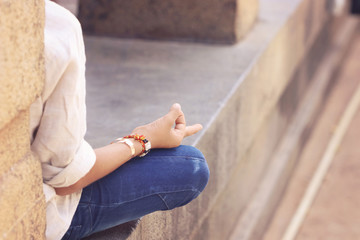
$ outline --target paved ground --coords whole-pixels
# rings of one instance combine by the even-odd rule
[[[308,240],[317,239],[334,239],[351,240],[360,239],[360,211],[359,207],[360,201],[360,149],[359,145],[360,139],[360,108],[359,108],[348,129],[346,134],[339,147],[336,155],[315,200],[310,209],[297,237],[298,240],[304,239]],[[345,67],[345,71],[342,76],[355,81],[360,78],[360,33],[359,35],[357,45],[353,50],[350,60]]]
[[[296,238],[297,240],[334,239],[351,240],[360,239],[360,212],[359,208],[360,198],[360,193],[359,189],[360,183],[360,150],[359,146],[360,132],[360,109],[358,109],[356,114],[348,128],[314,201],[309,209],[308,213],[303,222]],[[277,210],[267,232],[264,237],[265,240],[270,240],[281,239],[304,193],[333,133],[360,81],[360,33],[359,33],[339,75],[336,85],[330,96],[326,106],[314,132],[303,153],[299,163],[285,193],[284,197]]]
[[[359,146],[360,132],[360,109],[352,122],[327,174],[315,200],[313,203],[296,239],[300,240],[303,239],[309,240],[316,239],[340,239],[344,240],[347,239],[351,240],[360,239],[360,212],[359,208],[360,200],[360,193],[359,189],[360,183],[360,150]]]

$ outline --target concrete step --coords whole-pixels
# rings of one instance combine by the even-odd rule
[[[343,19],[335,18],[327,7],[327,1],[296,0],[292,1],[274,0],[261,0],[259,19],[252,30],[243,41],[233,46],[207,45],[188,43],[164,42],[86,37],[88,93],[87,97],[88,113],[88,128],[87,139],[95,147],[107,144],[116,138],[127,134],[138,125],[146,123],[164,114],[173,102],[180,102],[190,124],[198,122],[204,124],[204,130],[199,134],[187,139],[184,143],[195,145],[204,153],[208,161],[211,172],[210,182],[204,193],[195,201],[187,206],[171,212],[156,213],[143,218],[142,223],[129,239],[227,239],[233,231],[236,221],[252,200],[259,184],[270,165],[270,157],[286,132],[300,103],[307,92],[318,65],[335,34],[334,29],[335,23],[342,25]],[[91,239],[119,239],[116,230]],[[281,191],[275,187],[274,191]]]
[[[283,189],[285,188],[287,181],[291,176],[293,170],[301,157],[301,153],[309,140],[309,136],[313,130],[322,110],[323,105],[327,102],[327,95],[333,85],[332,81],[338,66],[340,66],[346,50],[351,43],[353,33],[357,26],[357,20],[351,21],[344,25],[342,31],[338,35],[334,43],[328,47],[327,53],[322,60],[318,63],[316,73],[309,83],[309,87],[296,109],[284,135],[269,159],[268,167],[263,176],[257,188],[256,192],[242,214],[230,239],[261,239],[263,231],[272,215],[274,209],[281,198]]]
[[[308,210],[307,215],[303,222],[295,239],[300,240],[304,240],[327,239],[331,240],[340,239],[360,239],[360,229],[358,228],[360,221],[360,212],[358,209],[360,198],[360,194],[357,187],[360,183],[359,179],[360,169],[360,149],[358,146],[358,140],[360,136],[360,131],[359,127],[360,119],[360,110],[359,108],[345,135],[332,162],[332,164],[324,179],[324,181],[312,205]],[[359,76],[359,70],[358,72],[356,76]]]
[[[264,240],[282,239],[297,208],[324,153],[328,144],[334,133],[360,81],[358,77],[360,73],[358,59],[360,47],[360,31],[356,37],[347,57],[339,74],[332,92],[331,92],[321,115],[302,153],[298,163],[281,201],[264,236]],[[329,172],[319,193],[302,228],[301,228],[297,239],[358,239],[359,237],[354,230],[358,224],[358,221],[353,221],[356,216],[356,211],[352,211],[350,204],[355,202],[349,201],[343,205],[343,200],[347,195],[347,199],[357,198],[356,191],[354,192],[350,184],[345,184],[344,180],[352,182],[357,181],[352,172],[346,173],[342,172],[340,178],[339,171],[346,169],[347,164],[354,166],[355,162],[351,162],[352,156],[357,157],[357,141],[354,141],[354,137],[349,135],[359,133],[357,125],[359,118],[359,113],[354,120],[343,143],[341,143],[334,160],[334,167],[330,168]],[[348,159],[345,159],[345,153],[350,154]],[[333,188],[337,186],[336,190]]]

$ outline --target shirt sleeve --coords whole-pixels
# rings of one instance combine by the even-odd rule
[[[43,176],[43,182],[53,187],[65,187],[74,184],[88,172],[95,163],[96,157],[92,148],[84,139],[86,131],[85,81],[85,54],[82,33],[80,25],[76,18],[68,11],[54,3],[46,1],[46,13],[45,32],[44,36],[45,42],[45,85],[41,98],[36,101],[37,103],[41,102],[41,117],[31,145],[32,150],[39,158],[42,164]]]

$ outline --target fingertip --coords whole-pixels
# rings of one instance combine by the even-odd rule
[[[193,130],[197,132],[203,129],[203,126],[200,124],[195,124],[193,126],[192,124],[192,128],[195,129]]]
[[[203,129],[203,126],[200,124],[195,124],[193,125],[185,127],[187,128],[186,136],[190,136],[197,133],[198,132]]]
[[[202,130],[203,128],[204,127],[200,124],[195,124],[196,128],[196,132],[198,132]]]
[[[174,103],[171,108],[173,109],[177,109],[181,110],[181,105],[178,103]]]

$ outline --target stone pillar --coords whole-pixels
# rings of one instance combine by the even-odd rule
[[[45,202],[43,194],[41,168],[39,161],[31,153],[29,135],[29,106],[41,92],[44,80],[43,39],[44,17],[44,0],[0,0],[0,7],[0,126],[0,239],[44,239],[45,227]]]
[[[201,0],[122,0],[80,0],[79,5],[79,19],[82,24],[85,33],[105,36],[158,39],[164,39],[194,41],[212,42],[217,43],[234,43],[243,37],[252,26],[256,19],[258,8],[258,0],[209,0],[205,1]]]

